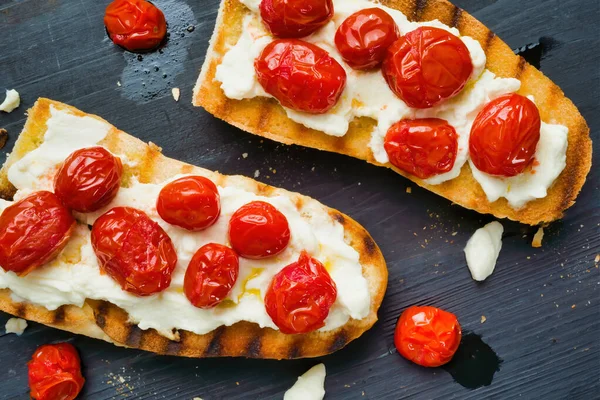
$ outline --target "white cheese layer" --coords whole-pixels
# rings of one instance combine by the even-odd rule
[[[324,385],[326,374],[326,370],[324,364],[321,363],[313,367],[297,379],[297,381],[290,389],[285,392],[283,400],[322,400],[325,394]]]
[[[503,232],[503,226],[498,221],[493,221],[476,231],[468,241],[464,251],[468,267],[474,280],[479,281],[483,281],[493,273],[502,245],[501,241]]]
[[[338,295],[322,330],[327,331],[343,325],[350,318],[361,319],[369,315],[370,297],[367,280],[363,277],[358,253],[344,241],[344,230],[342,225],[332,219],[317,202],[307,202],[301,214],[289,198],[284,196],[264,197],[236,187],[219,187],[222,208],[221,215],[216,224],[204,231],[190,232],[166,223],[159,217],[155,207],[157,196],[164,184],[145,184],[134,182],[130,187],[121,188],[115,200],[104,209],[94,213],[75,215],[80,222],[67,246],[55,260],[23,277],[0,269],[0,288],[9,288],[17,296],[52,310],[66,304],[82,305],[86,298],[107,300],[128,312],[130,319],[142,329],[153,328],[168,337],[173,337],[173,329],[183,329],[200,334],[209,332],[222,325],[231,325],[240,321],[254,322],[261,326],[277,329],[265,310],[263,299],[272,277],[285,266],[297,260],[301,251],[306,250],[326,266],[338,289]],[[240,206],[255,200],[267,201],[278,208],[288,219],[292,238],[287,249],[277,257],[261,260],[240,259],[240,271],[238,279],[228,298],[221,305],[209,310],[196,308],[188,301],[183,292],[183,280],[188,263],[197,249],[210,242],[228,244],[227,228],[230,217]],[[163,227],[173,241],[178,257],[171,284],[167,290],[151,296],[139,297],[122,290],[118,284],[107,275],[101,274],[91,244],[88,224],[92,224],[102,213],[115,206],[130,206],[142,210]],[[10,181],[18,188],[17,199],[34,190],[51,189],[53,177],[59,163],[77,147],[90,147],[106,136],[111,126],[89,117],[80,117],[52,108],[44,143],[9,169]],[[0,212],[11,203],[1,201]],[[77,146],[72,142],[78,136]]]

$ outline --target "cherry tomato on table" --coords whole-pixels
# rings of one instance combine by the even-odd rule
[[[346,63],[355,69],[368,69],[376,67],[381,64],[389,47],[398,39],[399,34],[399,30],[393,18],[386,12],[379,8],[369,8],[357,12],[351,15],[338,27],[335,37],[335,43],[338,50]]]
[[[489,174],[510,177],[520,174],[532,163],[540,136],[541,121],[539,111],[533,102],[525,97],[514,93],[501,96],[486,104],[477,116],[472,126],[469,145],[470,157],[474,165],[481,171]]]
[[[429,118],[427,119],[403,120],[396,123],[389,128],[384,141],[384,147],[392,165],[423,180],[433,176],[450,171],[454,165],[458,147],[458,139],[454,128],[443,119]]]
[[[221,212],[220,197],[216,186],[210,179],[200,176],[186,176],[169,183],[163,187],[159,194],[156,207],[158,212],[162,219],[169,223],[191,231],[197,231],[205,229],[214,224],[217,220]]]
[[[121,285],[122,289],[140,296],[150,295],[164,290],[170,285],[172,273],[177,263],[177,255],[171,240],[165,231],[142,211],[129,207],[115,207],[98,218],[92,227],[91,238],[93,248],[102,270]]]
[[[90,212],[95,211],[105,206],[115,198],[120,188],[122,172],[122,165],[120,159],[112,155],[109,151],[102,147],[93,147],[78,150],[69,155],[59,170],[55,178],[54,189],[55,193],[68,208],[81,212]]]
[[[267,93],[271,94],[284,106],[294,110],[317,114],[324,113],[334,107],[342,93],[346,83],[346,73],[342,66],[323,49],[313,44],[295,39],[280,39],[269,43],[255,61],[254,65],[258,81]]]
[[[132,52],[151,50],[160,45],[166,36],[167,27],[165,17],[161,10],[151,3],[145,0],[115,0],[107,6],[104,18],[104,22],[109,36],[114,43]]]
[[[4,210],[0,216],[0,266],[6,271],[12,271],[22,276],[41,266],[55,258],[66,245],[76,224],[75,220],[68,209],[64,206],[56,195],[47,191],[40,191],[32,194],[16,202]]]
[[[462,335],[461,328],[454,314],[429,306],[412,306],[405,310],[399,318],[395,331],[394,340],[396,348],[401,355],[409,360],[426,367],[437,367],[449,362],[458,348]]]
[[[238,256],[230,247],[215,243],[210,243],[201,247],[193,256],[186,271],[184,279],[184,291],[186,296],[193,305],[200,308],[210,308],[215,306],[227,297],[236,282],[239,272],[239,261]]]
[[[260,201],[253,201],[241,207],[232,215],[229,225],[229,238],[232,248],[242,257],[254,259],[260,259],[276,255],[282,252],[288,245],[290,238],[290,231],[287,219],[283,214],[272,205],[266,202]]]
[[[317,260],[309,256],[304,250],[297,261],[283,268],[273,279],[268,289],[264,300],[267,313],[283,334],[298,334],[311,332],[324,326],[324,321],[327,317],[330,309],[337,297],[337,291],[336,286],[324,266]]]
[[[262,0],[260,4],[260,13],[264,23],[273,36],[284,38],[298,38],[307,36],[326,24],[332,19],[334,12],[333,4],[332,0]]]
[[[75,399],[83,387],[85,380],[81,373],[80,359],[76,349],[70,343],[60,343],[40,346],[35,352],[28,364],[28,373],[31,399],[40,400],[71,400]]]
[[[391,90],[410,107],[417,108],[429,108],[441,102],[458,94],[465,85],[472,73],[473,67],[469,51],[462,40],[445,30],[438,28],[424,26],[413,30],[397,40],[388,50],[382,66],[383,75]]]

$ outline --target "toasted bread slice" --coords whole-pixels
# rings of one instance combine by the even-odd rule
[[[458,177],[438,185],[429,185],[422,180],[407,174],[388,163],[384,165],[375,161],[369,146],[370,134],[375,121],[367,118],[357,118],[351,123],[349,131],[342,137],[333,137],[322,132],[310,129],[289,119],[280,105],[273,99],[259,97],[247,100],[234,100],[226,97],[215,79],[216,68],[229,48],[236,43],[241,34],[242,19],[250,11],[237,0],[222,0],[215,28],[201,72],[194,91],[193,104],[202,107],[215,116],[245,131],[287,144],[296,144],[353,156],[373,164],[390,168],[421,186],[448,199],[457,204],[481,213],[488,213],[500,218],[507,218],[531,225],[552,221],[562,217],[564,210],[573,205],[590,169],[592,148],[587,124],[571,101],[565,97],[561,89],[534,67],[518,56],[501,40],[481,23],[466,12],[445,0],[382,0],[381,4],[402,11],[411,21],[428,21],[436,19],[479,41],[487,56],[486,68],[501,77],[511,77],[519,79],[522,83],[519,93],[534,96],[543,121],[567,126],[569,130],[566,167],[548,191],[547,196],[530,202],[520,209],[513,209],[503,197],[491,204],[477,181],[473,177],[469,166],[466,162]]]
[[[145,143],[113,127],[101,144],[117,155],[125,155],[134,167],[124,165],[125,182],[134,176],[142,183],[159,183],[178,174],[196,174],[208,177],[221,186],[236,186],[263,196],[283,195],[289,197],[301,212],[305,206],[317,204],[344,227],[345,241],[359,253],[363,275],[367,279],[371,298],[370,313],[366,318],[359,320],[351,319],[342,327],[329,331],[315,331],[307,334],[289,335],[248,322],[240,322],[230,326],[223,326],[207,334],[200,335],[180,330],[178,341],[170,340],[152,329],[142,330],[128,321],[128,313],[108,302],[87,300],[82,308],[66,304],[51,312],[41,305],[15,301],[9,289],[0,290],[0,310],[27,319],[72,332],[106,340],[115,344],[165,354],[196,357],[237,356],[282,359],[320,356],[338,350],[370,328],[377,321],[377,311],[382,301],[387,285],[387,271],[384,259],[378,247],[365,229],[349,217],[337,211],[326,207],[308,197],[270,186],[242,176],[226,176],[165,157],[157,146]],[[67,105],[42,98],[29,111],[29,117],[12,153],[0,172],[0,195],[6,199],[11,199],[16,190],[7,179],[7,170],[14,163],[41,144],[50,114],[50,106],[60,109],[65,109],[79,116],[89,115]]]

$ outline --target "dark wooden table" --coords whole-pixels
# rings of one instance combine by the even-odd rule
[[[50,97],[102,116],[127,132],[163,147],[165,155],[229,174],[253,175],[259,169],[261,181],[307,194],[352,216],[369,230],[387,258],[390,284],[375,327],[342,351],[319,360],[271,361],[236,359],[184,359],[119,348],[103,342],[58,331],[32,323],[21,337],[11,334],[0,336],[0,399],[28,399],[26,364],[35,348],[44,343],[69,340],[81,351],[87,381],[81,397],[88,399],[130,398],[149,399],[280,399],[300,374],[320,360],[327,366],[327,399],[485,399],[600,399],[599,369],[600,365],[600,274],[594,258],[600,251],[599,169],[594,167],[577,202],[564,219],[547,228],[542,249],[533,249],[530,244],[535,229],[503,221],[505,228],[502,251],[494,274],[482,285],[472,281],[461,250],[474,230],[493,219],[467,211],[419,188],[393,173],[346,157],[261,140],[222,123],[191,104],[191,93],[214,25],[218,0],[154,0],[167,14],[171,37],[163,52],[136,57],[114,46],[105,35],[101,17],[108,0],[0,0],[0,88],[16,88],[22,95],[22,107],[10,114],[0,114],[0,125],[9,131],[10,139],[2,154],[9,152],[25,120],[24,112],[40,96]],[[595,163],[600,162],[599,36],[598,31],[599,3],[595,0],[461,0],[456,3],[476,16],[515,49],[531,43],[543,43],[532,51],[532,60],[541,57],[541,68],[574,101],[588,121],[595,144]],[[479,334],[503,361],[491,384],[471,391],[459,385],[443,369],[424,369],[405,361],[393,348],[393,329],[400,312],[412,304],[432,304],[456,313],[464,329]],[[181,101],[173,101],[171,87],[181,87]],[[10,317],[1,313],[0,325]]]

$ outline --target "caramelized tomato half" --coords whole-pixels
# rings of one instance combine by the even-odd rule
[[[280,39],[269,43],[255,61],[254,65],[258,81],[266,92],[272,95],[284,106],[299,111],[316,114],[324,113],[334,107],[342,93],[346,82],[346,73],[342,66],[323,49],[313,44],[295,39]]]
[[[28,373],[31,398],[37,400],[71,400],[75,399],[83,387],[85,380],[81,373],[81,368],[80,359],[76,349],[70,343],[58,343],[41,346],[36,350],[28,364]]]
[[[283,334],[298,334],[311,332],[324,326],[324,322],[337,296],[336,286],[327,271],[321,263],[303,251],[298,260],[282,269],[273,279],[268,289],[264,300],[267,313]]]
[[[410,107],[417,108],[429,108],[441,102],[458,94],[465,85],[472,73],[473,67],[469,51],[463,41],[444,29],[423,26],[412,31],[397,40],[388,50],[382,66],[383,75],[391,90]]]
[[[171,240],[165,231],[142,211],[128,207],[115,207],[98,218],[93,226],[91,234],[92,245],[102,271],[119,283],[122,289],[140,296],[150,295],[164,290],[170,285],[172,273],[177,263],[177,255]]]
[[[260,4],[260,13],[265,25],[272,35],[283,38],[298,38],[306,36],[312,33],[330,21],[333,16],[334,12],[333,4],[332,0],[262,0]]]
[[[478,114],[472,126],[469,145],[470,157],[474,165],[481,171],[493,175],[509,177],[522,173],[533,161],[540,136],[541,121],[539,111],[534,103],[526,97],[514,93],[502,96],[488,103]]]
[[[167,29],[166,21],[163,12],[150,2],[145,0],[114,0],[107,7],[105,12],[104,21],[110,39],[116,44],[132,52],[152,50],[160,45],[163,41],[166,35]]]
[[[462,337],[461,328],[454,314],[429,306],[412,306],[404,311],[397,322],[394,338],[395,345],[399,353],[407,359],[419,365],[427,367],[437,367],[449,362],[457,350]]]
[[[401,120],[389,128],[384,141],[384,147],[392,165],[419,178],[424,179],[450,171],[454,165],[458,149],[458,138],[454,128],[442,119],[431,118],[427,119]]]
[[[6,271],[12,271],[22,276],[54,259],[66,245],[76,224],[75,220],[68,209],[64,206],[56,195],[47,191],[40,191],[32,194],[16,202],[4,210],[0,216],[0,266]]]

